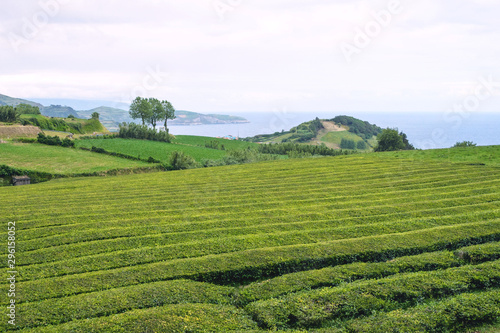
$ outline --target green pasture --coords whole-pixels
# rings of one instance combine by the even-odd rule
[[[107,151],[120,153],[144,159],[148,159],[150,157],[163,162],[168,162],[170,155],[173,151],[181,151],[190,156],[200,163],[203,160],[217,160],[223,158],[226,154],[224,151],[202,147],[194,146],[183,144],[177,144],[153,141],[132,139],[112,138],[114,139],[81,139],[75,141],[75,146],[78,147],[92,148],[92,146],[105,149]]]
[[[8,143],[4,143],[0,145],[0,164],[7,165],[11,167],[55,174],[61,174],[66,175],[78,173],[85,173],[100,172],[115,169],[150,167],[151,164],[139,161],[128,160],[120,158],[74,149],[36,144]]]

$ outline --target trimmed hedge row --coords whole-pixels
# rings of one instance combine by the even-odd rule
[[[474,218],[449,218],[439,222],[435,220],[429,221],[417,221],[404,224],[397,222],[342,228],[321,228],[298,231],[284,232],[279,232],[280,226],[275,226],[266,233],[238,235],[232,237],[231,232],[238,232],[238,229],[230,230],[225,234],[216,231],[203,234],[160,234],[148,237],[126,238],[110,242],[89,243],[87,247],[79,246],[78,251],[71,251],[72,255],[58,247],[50,248],[45,251],[36,251],[23,253],[22,257],[23,266],[18,266],[18,272],[22,277],[21,281],[88,272],[150,263],[159,261],[183,258],[190,258],[270,247],[307,244],[381,235],[386,235],[425,229],[440,226],[460,225],[465,223],[484,222],[489,221],[484,215]],[[224,242],[219,241],[224,236]],[[198,237],[199,241],[192,241]],[[122,246],[123,250],[118,247]]]
[[[500,289],[495,289],[490,291],[471,293],[466,293],[437,302],[431,302],[427,304],[418,305],[412,308],[395,310],[387,313],[381,313],[365,318],[354,319],[345,323],[339,328],[324,329],[311,331],[316,333],[325,332],[333,333],[338,332],[360,333],[363,332],[376,333],[399,332],[411,333],[424,332],[464,332],[474,326],[478,326],[498,322],[500,315]]]
[[[281,298],[252,302],[245,308],[261,326],[266,328],[311,327],[319,326],[323,322],[327,320],[356,317],[370,314],[374,311],[388,311],[411,306],[428,299],[438,299],[470,291],[500,287],[500,261],[494,261],[472,266],[466,266],[437,271],[400,274],[382,279],[355,282],[342,286],[289,294]]]
[[[40,302],[24,303],[17,309],[16,329],[50,325],[57,325],[74,320],[113,315],[132,309],[139,309],[155,307],[171,304],[188,303],[231,304],[233,288],[214,285],[186,280],[172,280],[122,288],[117,288],[100,292],[78,295],[70,297],[45,300]],[[6,321],[0,321],[0,328],[7,329],[9,326]]]
[[[381,278],[402,273],[437,270],[460,266],[467,264],[473,264],[500,259],[500,242],[496,242],[461,248],[454,252],[446,251],[425,253],[418,255],[400,257],[383,263],[355,263],[321,269],[288,274],[264,281],[252,283],[237,290],[235,295],[237,304],[245,305],[254,301],[268,299],[298,291],[338,285],[345,282],[351,282],[356,280]]]
[[[384,261],[400,256],[447,249],[454,249],[468,245],[500,240],[500,221],[487,222],[436,228],[399,234],[375,236],[314,244],[266,248],[187,259],[181,259],[123,268],[22,282],[17,285],[19,292],[18,303],[65,296],[149,282],[184,278],[188,278],[199,281],[223,284],[245,283],[267,277],[273,277],[288,273],[350,263],[358,261]]]
[[[236,331],[244,332],[256,329],[256,324],[242,311],[233,306],[204,304],[179,304],[138,310],[134,310],[111,316],[82,320],[78,320],[55,326],[48,326],[22,330],[18,332],[41,333],[65,333],[69,332],[76,333],[101,332],[105,333],[112,332],[121,332],[125,333],[136,332],[164,332],[175,333],[198,332],[213,332]]]

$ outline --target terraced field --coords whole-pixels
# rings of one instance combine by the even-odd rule
[[[291,330],[299,329],[322,332],[381,332],[464,331],[470,327],[497,322],[500,312],[500,169],[496,167],[400,159],[368,154],[328,158],[275,161],[255,164],[95,179],[85,178],[58,180],[32,186],[0,188],[0,206],[2,224],[7,234],[7,222],[16,221],[16,327],[1,320],[0,330],[28,332],[193,332]],[[2,318],[6,318],[8,281],[2,278]],[[4,268],[8,261],[6,244],[0,248],[1,262]]]

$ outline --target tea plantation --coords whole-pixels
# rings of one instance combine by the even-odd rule
[[[388,155],[360,154],[350,156],[272,161],[252,164],[113,177],[60,179],[36,185],[0,188],[0,206],[3,240],[7,239],[8,222],[15,222],[15,325],[8,324],[9,281],[4,277],[0,283],[2,290],[0,331],[38,332],[255,332],[273,330],[316,332],[471,332],[474,327],[498,324],[500,313],[500,168],[494,166],[399,158]],[[0,261],[6,273],[9,256],[7,241],[0,248]]]

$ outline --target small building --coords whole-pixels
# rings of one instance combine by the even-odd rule
[[[13,176],[12,178],[12,182],[14,186],[27,185],[31,184],[30,183],[30,177],[26,176]]]

